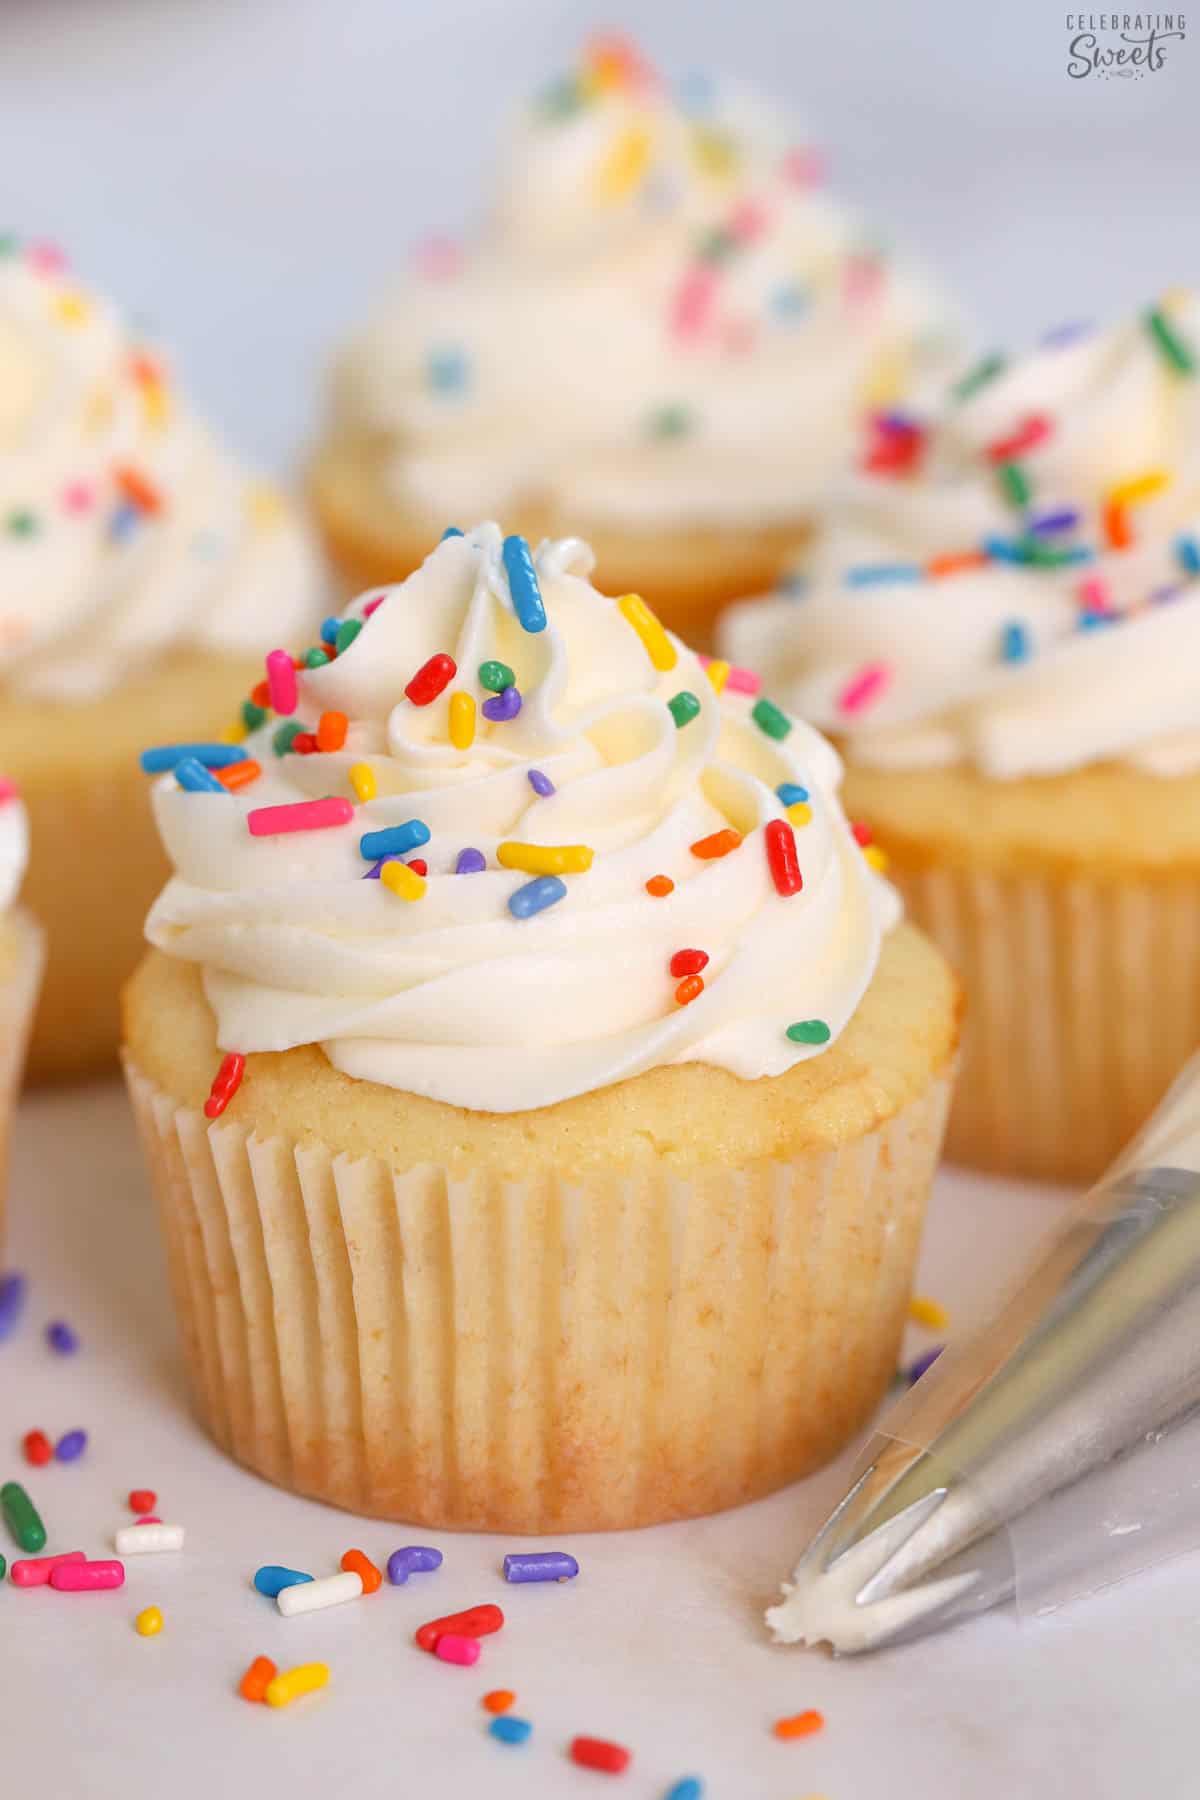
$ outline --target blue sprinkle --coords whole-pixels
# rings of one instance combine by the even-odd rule
[[[87,1433],[80,1428],[64,1434],[55,1447],[55,1456],[59,1461],[70,1462],[78,1459],[85,1451],[87,1444]]]
[[[993,560],[1019,564],[1028,561],[1028,553],[1018,541],[992,536],[984,540],[982,547],[985,554]]]
[[[360,852],[364,860],[371,861],[378,859],[403,855],[429,842],[430,836],[429,828],[422,820],[412,819],[399,825],[365,833],[360,838]]]
[[[543,631],[548,623],[538,580],[528,542],[520,535],[510,535],[504,539],[502,553],[514,609],[519,622],[526,632],[533,634]]]
[[[1194,537],[1181,536],[1175,540],[1175,553],[1180,566],[1189,574],[1200,574],[1200,543]]]
[[[532,1733],[532,1722],[510,1715],[497,1716],[490,1723],[488,1729],[493,1738],[503,1743],[517,1745],[525,1743]]]
[[[1086,609],[1079,613],[1077,624],[1080,631],[1091,631],[1120,623],[1120,615],[1096,610]]]
[[[323,643],[330,645],[335,645],[341,622],[337,616],[330,616],[323,620],[320,629],[320,636]]]
[[[452,526],[448,526],[445,530],[440,541],[444,542],[448,539],[453,538],[460,538],[465,535],[459,528]]]
[[[54,1321],[47,1326],[45,1335],[50,1348],[60,1355],[70,1355],[76,1353],[80,1347],[80,1338],[70,1325],[63,1321]]]
[[[694,115],[709,112],[714,104],[716,90],[712,76],[705,71],[693,70],[684,74],[676,85],[676,99],[684,112]]]
[[[209,768],[226,767],[246,760],[244,749],[239,745],[189,743],[156,746],[141,752],[140,763],[143,771],[151,774],[174,770],[180,761],[190,758]]]
[[[914,1385],[928,1370],[937,1359],[945,1348],[945,1345],[936,1345],[922,1354],[904,1372],[904,1376],[910,1386]]]
[[[704,1787],[699,1777],[688,1776],[675,1783],[665,1796],[665,1800],[703,1800]]]
[[[809,797],[809,790],[799,784],[785,782],[778,785],[775,791],[782,803],[786,806],[808,801]]]
[[[200,760],[194,757],[184,757],[176,765],[174,771],[175,777],[180,787],[191,792],[211,792],[224,795],[228,792],[209,771]],[[237,760],[245,760],[241,756]]]
[[[291,1586],[311,1582],[314,1578],[309,1574],[278,1565],[264,1565],[257,1570],[253,1578],[253,1585],[258,1592],[269,1598],[274,1598],[284,1589]]]
[[[1084,565],[1092,563],[1096,560],[1096,551],[1090,547],[1083,545],[1077,545],[1066,548],[1057,554],[1057,566]]]
[[[1077,509],[1066,507],[1032,517],[1028,522],[1028,529],[1031,533],[1041,536],[1074,529],[1080,524],[1081,514]]]
[[[13,1272],[0,1277],[0,1342],[8,1337],[16,1327],[24,1307],[27,1293],[26,1277],[18,1273]]]
[[[536,793],[542,797],[548,797],[554,794],[556,790],[554,783],[541,771],[537,769],[531,769],[527,772],[530,784]]]
[[[799,318],[809,310],[811,302],[809,291],[797,283],[786,283],[777,288],[771,296],[770,305],[772,311],[779,319],[792,320]]]
[[[566,884],[558,876],[543,876],[532,880],[518,889],[508,899],[508,909],[515,919],[524,920],[561,901],[567,894]]]
[[[461,850],[456,862],[455,873],[460,874],[467,874],[485,871],[487,866],[485,857],[482,852],[477,849],[468,847]]]
[[[1001,656],[1004,661],[1010,663],[1024,662],[1030,657],[1032,648],[1028,630],[1023,622],[1013,620],[1004,625],[1001,637]]]
[[[855,588],[889,584],[918,582],[923,579],[924,572],[918,564],[893,563],[854,565],[845,571],[845,582],[847,586]]]
[[[800,572],[793,572],[784,576],[779,585],[779,592],[788,598],[797,599],[805,595],[810,589],[810,578]]]
[[[117,542],[122,542],[132,535],[139,525],[141,516],[137,507],[128,502],[117,505],[111,517],[108,530],[110,539]]]
[[[458,393],[466,387],[469,366],[467,357],[460,349],[450,347],[436,349],[430,352],[426,361],[426,371],[429,384],[437,393]]]

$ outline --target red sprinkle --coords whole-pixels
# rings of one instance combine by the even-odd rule
[[[312,733],[298,732],[292,739],[290,748],[293,752],[303,755],[315,753],[319,748],[317,736]]]
[[[797,854],[795,834],[791,824],[781,819],[774,819],[767,824],[764,831],[768,865],[776,889],[781,896],[788,897],[800,892],[803,885]]]
[[[140,1514],[146,1514],[153,1513],[157,1503],[157,1495],[153,1490],[140,1489],[131,1491],[128,1497],[128,1504],[131,1511]]]
[[[434,1652],[438,1638],[444,1635],[456,1635],[477,1638],[497,1632],[504,1626],[504,1614],[498,1606],[488,1603],[430,1621],[419,1627],[415,1634],[415,1641],[424,1651]]]
[[[425,877],[428,873],[428,866],[426,860],[422,858],[413,858],[408,861],[407,866],[420,876]]]
[[[364,620],[371,617],[374,613],[383,603],[386,598],[386,594],[382,594],[375,597],[363,607],[363,616]]]
[[[672,956],[669,967],[672,976],[678,978],[700,973],[709,963],[709,954],[699,949],[681,949]]]
[[[427,706],[444,691],[457,672],[457,665],[453,658],[443,652],[433,656],[415,673],[406,686],[404,692],[415,706]]]
[[[1005,438],[995,441],[987,447],[987,455],[993,462],[1004,463],[1012,460],[1041,443],[1051,434],[1052,426],[1049,418],[1041,414],[1033,414],[1026,417],[1016,429]]]
[[[28,1432],[23,1439],[23,1450],[27,1461],[34,1466],[42,1466],[49,1462],[53,1455],[53,1446],[44,1432],[35,1429]]]
[[[691,975],[680,982],[675,991],[675,1000],[681,1006],[686,1006],[698,997],[703,990],[705,985],[702,977],[698,975]]]
[[[618,1774],[626,1770],[631,1760],[631,1752],[623,1747],[611,1742],[579,1735],[572,1742],[570,1748],[571,1759],[577,1764],[603,1772]]]
[[[204,1105],[205,1116],[211,1119],[221,1116],[240,1087],[246,1064],[246,1056],[241,1053],[232,1052],[225,1055],[213,1081],[209,1096]]]
[[[861,821],[853,821],[851,825],[851,832],[857,844],[861,847],[865,848],[873,841],[873,835],[871,829],[867,824]]]

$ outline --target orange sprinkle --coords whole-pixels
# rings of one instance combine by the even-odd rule
[[[809,1709],[791,1717],[778,1720],[773,1727],[774,1734],[781,1739],[788,1740],[808,1736],[822,1729],[825,1723],[823,1714],[816,1709]]]
[[[1126,549],[1133,541],[1127,506],[1116,501],[1110,501],[1105,504],[1103,511],[1103,519],[1105,538],[1110,547],[1116,549]]]
[[[247,758],[244,762],[229,765],[214,772],[221,783],[228,791],[237,791],[251,784],[260,777],[262,771],[259,762]]]
[[[731,828],[724,828],[691,844],[690,849],[695,856],[704,860],[717,859],[723,857],[741,845],[742,841],[741,835]]]
[[[493,1690],[483,1696],[482,1703],[483,1707],[492,1714],[498,1715],[507,1711],[515,1704],[516,1698],[515,1693],[509,1690]]]
[[[959,553],[948,553],[931,558],[926,565],[926,573],[933,578],[944,577],[986,565],[990,560],[984,551],[968,551]]]
[[[163,499],[160,492],[143,473],[131,465],[117,465],[114,471],[114,479],[123,496],[131,503],[146,513],[157,514],[163,510]]]
[[[135,381],[145,384],[161,384],[165,379],[162,367],[157,361],[143,352],[139,352],[131,356],[129,364],[130,373]]]
[[[653,897],[665,897],[673,891],[675,885],[672,879],[663,875],[657,875],[650,878],[645,884],[646,891]]]
[[[340,750],[344,746],[348,728],[348,718],[343,712],[331,711],[322,714],[319,720],[316,735],[318,751],[329,752]]]
[[[704,982],[702,977],[698,975],[691,975],[680,981],[675,991],[675,999],[680,1006],[685,1006],[697,998],[704,988]]]
[[[364,1595],[376,1592],[381,1585],[382,1577],[380,1570],[371,1562],[361,1550],[351,1548],[344,1553],[341,1559],[340,1567],[343,1571],[357,1573],[362,1581]]]
[[[270,708],[270,691],[268,682],[264,679],[255,685],[250,694],[252,703],[262,708]]]
[[[239,1685],[239,1692],[244,1699],[252,1702],[265,1703],[266,1688],[277,1675],[277,1665],[270,1659],[261,1655],[256,1657],[244,1674]]]

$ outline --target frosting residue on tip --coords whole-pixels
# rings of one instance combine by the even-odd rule
[[[898,899],[868,863],[837,802],[840,761],[826,740],[765,702],[719,694],[700,662],[633,597],[606,599],[590,584],[591,551],[577,538],[530,547],[487,525],[448,537],[402,586],[363,596],[322,632],[335,660],[303,656],[285,721],[258,710],[243,754],[262,774],[228,793],[197,764],[161,778],[153,792],[158,823],[175,873],[151,912],[146,935],[164,951],[200,964],[223,1048],[244,1053],[316,1044],[347,1074],[480,1111],[515,1112],[551,1104],[663,1066],[702,1061],[748,1079],[780,1074],[838,1038],[870,981]]]
[[[962,380],[930,418],[893,413],[878,417],[864,475],[849,485],[807,565],[785,591],[731,610],[723,626],[726,652],[765,671],[795,708],[848,741],[857,760],[900,768],[968,763],[997,778],[1056,774],[1115,759],[1165,777],[1200,771],[1200,341],[1200,298],[1176,290],[1129,321],[1107,330],[1062,327],[1022,359],[988,358]]]
[[[10,778],[0,777],[0,910],[7,910],[16,900],[28,862],[29,850],[29,829],[27,812],[16,785]]]
[[[238,655],[307,630],[320,605],[319,559],[305,527],[277,492],[235,463],[190,412],[159,351],[149,348],[104,298],[78,284],[53,248],[0,235],[0,635],[4,684],[16,691],[62,701],[90,699],[174,647],[195,647]]]
[[[812,503],[851,448],[861,411],[950,366],[958,321],[927,281],[824,191],[822,159],[768,105],[734,86],[694,78],[671,89],[623,42],[593,44],[575,71],[530,102],[516,119],[500,162],[489,222],[470,249],[432,242],[419,251],[414,269],[341,358],[333,393],[333,433],[385,457],[396,501],[438,517],[535,506],[617,523],[758,522],[791,518]]]

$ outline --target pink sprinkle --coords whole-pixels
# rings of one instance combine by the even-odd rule
[[[298,702],[298,691],[294,666],[291,656],[281,648],[267,654],[266,667],[270,704],[273,710],[280,715],[289,715],[295,712]]]
[[[163,1522],[161,1518],[152,1514],[140,1517],[134,1521],[135,1526],[158,1524]]]
[[[62,492],[61,500],[64,510],[73,514],[82,514],[91,510],[95,501],[95,490],[88,482],[76,481],[67,485]]]
[[[727,691],[736,692],[748,695],[757,695],[761,688],[761,677],[744,667],[732,666],[730,670],[725,685]]]
[[[837,701],[838,708],[842,713],[852,714],[860,712],[880,699],[891,682],[892,672],[891,666],[883,663],[872,663],[864,666],[842,691]]]
[[[428,280],[443,280],[452,278],[460,272],[463,264],[463,254],[460,246],[450,239],[439,236],[431,236],[416,246],[413,253],[414,262],[419,272]]]
[[[1107,613],[1112,610],[1109,588],[1103,578],[1093,574],[1080,582],[1078,592],[1079,603],[1087,611],[1093,613]]]
[[[350,823],[354,816],[354,807],[349,800],[332,796],[314,800],[263,807],[251,810],[247,815],[247,825],[252,836],[263,837],[338,826]]]
[[[820,152],[812,148],[799,147],[785,154],[781,166],[781,172],[785,180],[796,187],[805,188],[820,185],[826,178],[826,166],[825,159]]]
[[[364,620],[371,617],[374,613],[383,603],[387,596],[385,594],[381,594],[372,599],[363,609],[363,616]]]
[[[440,1635],[435,1642],[435,1655],[442,1660],[462,1666],[470,1666],[478,1662],[481,1652],[481,1645],[477,1638],[452,1633]]]
[[[80,1550],[68,1553],[14,1561],[10,1570],[11,1582],[20,1587],[44,1586],[50,1584],[52,1573],[55,1567],[70,1562],[82,1562],[86,1560],[84,1551]]]
[[[728,232],[739,242],[745,244],[751,243],[763,235],[768,227],[769,215],[766,208],[759,202],[746,198],[735,207],[727,222]]]
[[[672,306],[671,327],[673,334],[684,340],[694,339],[704,331],[718,289],[719,277],[717,270],[706,265],[696,265],[685,274],[676,292]]]
[[[867,303],[881,291],[883,280],[883,267],[879,258],[866,256],[852,256],[847,261],[844,272],[844,291],[847,304],[854,305]]]
[[[725,347],[733,353],[743,353],[749,351],[754,345],[757,335],[755,324],[750,319],[730,318],[723,326],[722,336]]]
[[[67,258],[60,247],[48,241],[42,241],[28,246],[27,259],[31,267],[41,274],[48,276],[53,276],[64,271],[67,266]]]
[[[20,797],[20,790],[16,782],[10,778],[0,777],[0,806],[13,802]]]

